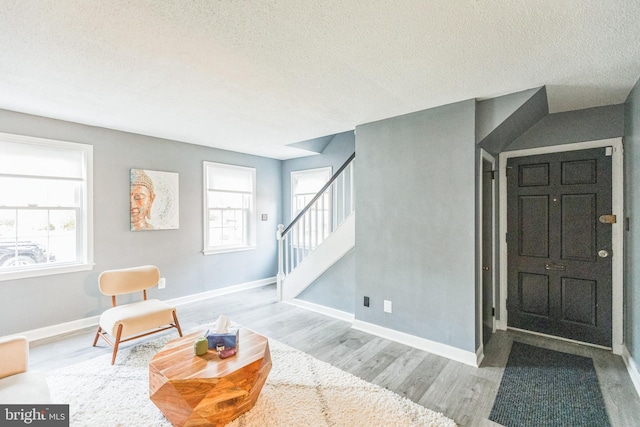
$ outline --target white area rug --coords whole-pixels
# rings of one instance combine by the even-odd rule
[[[453,421],[379,386],[364,381],[352,375],[290,347],[269,339],[273,366],[266,383],[254,408],[231,423],[231,427],[298,426],[365,426],[369,427],[386,426],[456,426]],[[47,378],[54,402],[70,404],[71,426],[167,426],[171,425],[156,406],[149,400],[148,385],[148,363],[154,354],[158,352],[169,339],[176,338],[173,334],[150,342],[119,350],[115,366],[110,365],[111,354],[92,359],[51,372]]]

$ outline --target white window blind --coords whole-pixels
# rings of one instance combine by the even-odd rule
[[[91,210],[92,146],[67,142],[5,134],[0,135],[0,280],[36,276],[89,269],[92,261]]]
[[[204,201],[205,210],[204,214],[205,222],[204,250],[205,254],[226,252],[255,248],[255,229],[256,225],[255,204],[255,186],[256,172],[254,168],[208,162],[204,162],[205,202]]]

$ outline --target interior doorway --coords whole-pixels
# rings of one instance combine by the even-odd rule
[[[488,159],[483,157],[482,162],[482,335],[482,339],[483,345],[486,345],[494,331],[494,282],[493,278],[494,272],[494,203],[494,177],[495,173],[493,163]]]
[[[495,184],[496,173],[495,169],[496,163],[495,158],[481,148],[478,167],[480,175],[480,183],[478,191],[479,205],[480,210],[478,218],[479,240],[478,274],[479,280],[479,291],[477,314],[480,337],[479,343],[483,347],[487,344],[495,330],[495,312],[496,254],[495,250],[496,234],[495,216],[496,194]]]

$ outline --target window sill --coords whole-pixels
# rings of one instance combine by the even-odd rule
[[[84,264],[63,265],[57,266],[51,266],[40,268],[17,271],[0,272],[0,281],[14,280],[45,276],[78,272],[83,271],[89,271],[93,269],[94,263],[86,263]]]
[[[257,246],[243,246],[241,247],[230,247],[215,249],[209,249],[203,250],[203,254],[206,255],[210,255],[228,253],[255,250]]]

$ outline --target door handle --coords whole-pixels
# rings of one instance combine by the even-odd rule
[[[557,271],[565,271],[566,269],[565,265],[557,264],[549,263],[551,264],[545,264],[545,268],[546,270]]]

